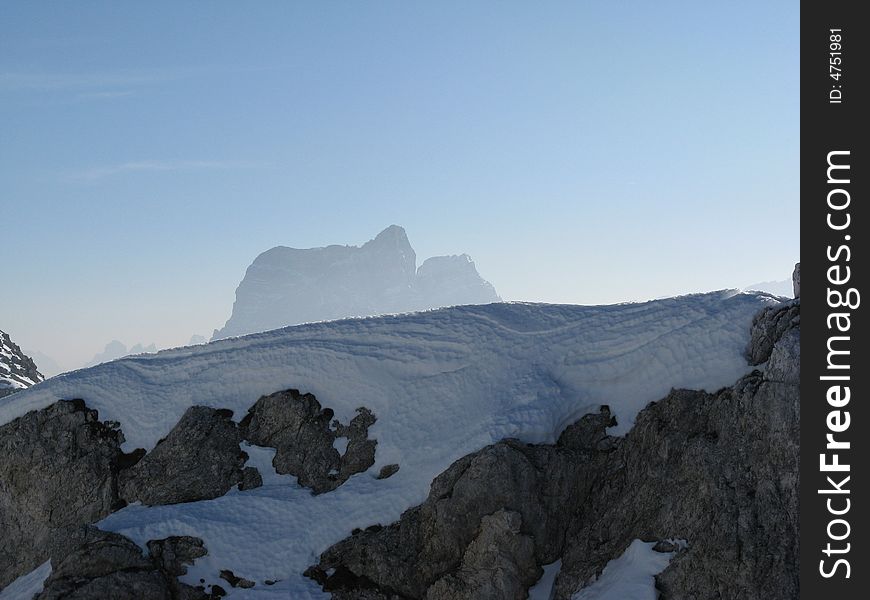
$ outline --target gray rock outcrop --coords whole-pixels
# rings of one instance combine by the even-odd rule
[[[792,301],[767,307],[763,309],[754,317],[750,333],[750,341],[745,353],[750,365],[759,365],[765,363],[770,357],[776,343],[786,331],[798,327],[800,323],[800,306],[799,301]]]
[[[102,531],[93,527],[88,527],[81,530],[79,543],[62,556],[52,557],[52,574],[44,582],[43,590],[34,600],[212,600],[213,596],[200,587],[195,587],[179,582],[177,577],[186,573],[186,565],[192,564],[193,560],[207,553],[200,539],[188,537],[175,537],[147,542],[149,551],[147,555],[131,540],[119,534]]]
[[[221,496],[241,482],[250,488],[256,481],[256,475],[244,471],[248,455],[240,449],[241,436],[238,428],[232,420],[232,411],[195,406],[188,409],[170,433],[136,464],[120,475],[120,494],[128,502],[139,501],[146,505],[169,504],[209,499]]]
[[[353,598],[358,589],[373,588],[405,598],[425,598],[436,581],[459,570],[486,517],[505,510],[517,515],[523,533],[533,540],[532,555],[538,565],[548,564],[558,559],[565,542],[566,520],[553,517],[565,513],[567,507],[585,505],[599,471],[588,466],[611,452],[612,446],[604,429],[615,422],[606,407],[598,414],[586,416],[563,434],[555,446],[523,444],[515,440],[506,440],[459,459],[433,481],[429,496],[423,504],[405,512],[400,521],[388,526],[361,531],[328,549],[321,557],[320,564],[308,573],[338,598]],[[466,559],[465,572],[450,586],[455,596],[458,589],[468,589],[468,598],[487,596],[474,596],[468,584],[476,579],[468,572],[474,563]],[[527,572],[523,566],[517,565],[517,573]],[[520,557],[522,552],[504,549]],[[458,580],[464,581],[466,585],[457,587]]]
[[[478,534],[468,546],[458,569],[437,580],[426,592],[426,600],[460,600],[470,598],[490,598],[504,600],[526,600],[529,588],[540,576],[542,571],[535,561],[535,543],[531,536],[521,532],[522,518],[520,513],[504,510],[482,517]]]
[[[374,462],[376,441],[368,438],[368,429],[375,421],[375,416],[363,406],[347,426],[333,419],[334,413],[330,408],[323,408],[312,394],[300,394],[298,390],[291,389],[259,398],[239,425],[243,438],[251,443],[276,449],[273,465],[278,473],[296,475],[300,484],[310,488],[317,494],[333,490],[354,474],[367,470]],[[338,438],[347,438],[347,446],[343,455],[333,446]]]
[[[634,428],[623,438],[610,437],[605,429],[614,422],[605,406],[598,415],[588,415],[564,431],[556,445],[529,445],[507,439],[458,460],[434,480],[426,502],[405,512],[397,523],[356,532],[327,550],[307,573],[338,599],[472,599],[523,598],[532,582],[530,559],[538,567],[561,558],[563,564],[554,586],[554,599],[566,600],[598,576],[608,561],[621,555],[634,538],[649,541],[687,539],[688,548],[677,553],[657,581],[665,599],[717,598],[751,600],[790,599],[798,597],[798,566],[799,303],[791,302],[764,311],[755,321],[748,355],[767,369],[749,374],[731,386],[712,394],[693,390],[675,390],[639,413]]]
[[[800,264],[799,262],[795,264],[794,270],[792,276],[794,298],[800,298]]]
[[[0,550],[0,588],[51,558],[62,556],[82,542],[81,527],[96,522],[132,501],[153,505],[206,500],[223,495],[236,485],[242,491],[263,485],[258,469],[244,466],[249,456],[239,447],[243,436],[253,443],[277,448],[274,464],[279,472],[294,474],[317,493],[332,490],[354,474],[368,469],[374,462],[376,441],[368,438],[368,428],[376,421],[373,413],[362,407],[348,425],[332,420],[333,411],[321,408],[314,396],[290,390],[261,398],[251,409],[241,428],[232,421],[232,411],[196,406],[189,408],[171,431],[148,453],[140,449],[126,455],[120,448],[125,438],[116,422],[100,422],[97,411],[88,408],[82,400],[61,400],[41,410],[30,412],[0,428],[0,530],[4,535]],[[165,560],[181,552],[176,545],[185,540],[172,538],[150,549],[154,558],[164,560],[162,569],[173,572]],[[333,445],[341,437],[347,441],[343,456]]]
[[[72,529],[84,524],[95,522],[123,505],[117,491],[117,471],[140,456],[125,455],[120,448],[124,436],[115,424],[99,422],[97,411],[87,408],[81,400],[58,402],[40,411],[34,411],[0,427],[0,526],[3,542],[0,546],[0,589],[20,575],[33,569],[46,560]]]

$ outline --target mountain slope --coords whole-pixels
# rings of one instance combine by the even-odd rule
[[[31,386],[43,381],[44,377],[38,370],[33,360],[22,352],[18,345],[13,342],[8,334],[0,330],[0,398]]]
[[[595,307],[519,304],[456,307],[418,314],[311,324],[147,356],[133,357],[57,377],[0,407],[0,425],[61,398],[81,398],[104,419],[119,421],[127,441],[124,449],[155,447],[192,404],[231,409],[238,421],[260,396],[291,387],[311,392],[345,424],[364,405],[378,418],[368,432],[377,442],[374,466],[331,492],[314,496],[289,476],[270,472],[271,450],[248,446],[249,464],[259,466],[266,485],[246,492],[233,491],[212,500],[152,507],[132,505],[107,517],[99,526],[124,534],[141,544],[172,535],[200,536],[209,550],[182,579],[193,584],[201,578],[213,583],[222,568],[256,582],[281,580],[274,585],[232,590],[232,598],[326,598],[319,586],[301,575],[318,554],[356,528],[394,521],[406,509],[425,500],[432,479],[460,457],[506,437],[552,444],[567,424],[607,403],[619,421],[616,433],[628,431],[641,407],[666,395],[673,386],[715,391],[750,371],[743,354],[754,314],[775,301],[768,295],[720,292],[635,304]],[[373,475],[389,464],[399,464],[399,471],[383,481]]]
[[[213,340],[269,330],[289,325],[351,317],[406,312],[459,304],[482,304],[500,301],[495,289],[478,274],[468,255],[429,258],[417,270],[416,255],[403,229],[393,224],[361,247],[335,245],[319,248],[303,249],[275,247],[259,255],[250,266],[238,288],[232,314],[223,329],[216,331]]]

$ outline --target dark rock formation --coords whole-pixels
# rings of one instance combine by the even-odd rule
[[[313,394],[300,394],[298,390],[291,389],[260,398],[240,423],[241,436],[251,443],[276,449],[273,465],[278,473],[296,475],[301,485],[311,488],[317,494],[333,490],[354,474],[365,471],[374,463],[376,441],[367,438],[368,429],[375,421],[375,417],[368,409],[361,407],[348,426],[333,420],[334,412],[328,408],[323,409]],[[343,456],[333,446],[337,438],[348,438],[347,448]]]
[[[124,536],[87,526],[80,531],[78,544],[63,555],[52,559],[53,570],[36,600],[210,600],[214,597],[202,588],[195,588],[177,581],[177,577],[186,573],[186,565],[206,553],[200,539],[187,537],[175,537],[148,542],[149,553],[146,557],[134,542]]]
[[[615,423],[606,407],[599,414],[586,416],[563,434],[555,446],[529,445],[513,440],[505,440],[460,459],[434,480],[427,500],[420,506],[406,511],[399,522],[383,528],[369,528],[335,545],[322,555],[319,567],[327,589],[338,590],[337,598],[352,598],[357,588],[346,586],[348,572],[389,596],[394,593],[407,598],[424,598],[436,581],[459,569],[470,545],[480,531],[484,517],[506,510],[516,515],[522,532],[533,540],[533,556],[537,564],[548,564],[558,559],[565,542],[565,519],[552,518],[572,506],[582,506],[595,481],[596,471],[586,466],[611,451],[609,442],[601,449],[606,427]],[[474,579],[468,572],[471,563],[466,560],[466,569],[459,579],[467,584]],[[335,568],[332,578],[323,576]],[[458,587],[452,584],[454,596]]]
[[[794,295],[795,298],[800,298],[800,264],[798,261],[795,266],[792,276]]]
[[[526,600],[528,588],[535,583],[543,571],[535,563],[535,543],[531,536],[521,533],[522,518],[519,513],[501,509],[493,514],[482,517],[478,533],[468,546],[458,569],[437,580],[427,591],[426,600],[458,600],[472,598],[488,598],[504,600]]]
[[[7,332],[0,330],[0,398],[43,381],[44,377],[39,371],[33,360],[22,351],[18,345],[14,343]]]
[[[3,542],[0,546],[0,588],[44,562],[67,535],[69,529],[97,521],[123,505],[118,495],[116,478],[118,470],[132,459],[119,449],[124,437],[114,424],[99,422],[97,411],[88,409],[81,400],[59,401],[43,410],[31,412],[0,427],[0,526]]]
[[[150,540],[147,544],[150,557],[160,568],[169,574],[176,577],[186,574],[187,570],[186,566],[192,564],[195,559],[206,555],[207,551],[201,539],[189,536],[171,536],[171,537],[159,540]]]
[[[746,354],[751,365],[759,365],[765,362],[770,358],[774,345],[786,331],[799,326],[800,322],[800,306],[799,301],[793,301],[764,308],[754,317],[751,329],[751,335]]]
[[[160,441],[153,450],[134,466],[120,476],[121,496],[128,502],[139,501],[148,505],[180,503],[214,498],[224,494],[237,484],[252,485],[257,482],[252,473],[243,471],[248,455],[240,449],[241,436],[232,418],[232,411],[195,406],[188,409],[166,438]]]
[[[338,599],[523,598],[540,571],[536,567],[562,558],[562,568],[555,585],[555,600],[566,600],[591,581],[636,538],[651,541],[686,539],[689,548],[677,554],[657,580],[665,599],[711,598],[752,600],[791,599],[798,596],[798,437],[799,303],[790,303],[764,310],[755,321],[748,354],[757,362],[767,362],[766,373],[756,371],[715,394],[679,389],[639,413],[635,426],[623,439],[607,436],[606,427],[614,423],[606,407],[597,415],[588,415],[564,431],[556,445],[527,445],[508,439],[460,459],[433,481],[428,499],[421,505],[405,512],[396,524],[359,531],[325,551],[319,564],[306,572]]]
[[[492,285],[480,277],[471,259],[466,255],[428,258],[417,270],[416,255],[403,229],[393,224],[361,247],[336,245],[320,248],[303,249],[275,247],[259,255],[250,266],[238,288],[231,316],[223,329],[215,332],[213,340],[252,333],[301,323],[420,310],[459,304],[482,304],[500,301]]]
[[[263,481],[262,476],[257,468],[253,467],[245,467],[242,471],[242,480],[238,485],[238,489],[243,491],[257,488],[263,486]]]
[[[389,464],[382,467],[377,475],[377,479],[386,479],[390,477],[399,471],[400,467],[398,464]]]
[[[254,587],[255,582],[235,575],[231,570],[221,570],[219,577],[228,582],[231,586],[246,589]]]

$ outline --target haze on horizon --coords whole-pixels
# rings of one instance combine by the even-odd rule
[[[467,253],[503,299],[592,304],[646,299],[787,278],[799,256],[798,138],[799,22],[790,2],[701,5],[680,2],[502,3],[258,3],[256,9],[228,2],[205,4],[30,3],[17,0],[0,5],[0,209],[4,255],[0,326],[28,351],[41,351],[68,369],[90,361],[110,340],[175,347],[225,324],[237,285],[255,256],[274,246],[361,245],[392,222],[404,226],[420,261],[430,256]]]

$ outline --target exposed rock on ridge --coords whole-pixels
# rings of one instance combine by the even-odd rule
[[[766,372],[756,371],[714,394],[678,389],[638,414],[636,425],[624,438],[609,437],[605,428],[613,422],[606,407],[597,415],[588,415],[564,432],[556,445],[526,445],[509,439],[462,458],[434,480],[426,502],[405,512],[398,523],[359,532],[323,552],[320,563],[308,571],[336,599],[365,598],[447,599],[525,597],[528,587],[539,574],[538,566],[562,559],[562,568],[555,584],[554,599],[566,600],[600,574],[609,560],[620,555],[636,537],[648,541],[688,539],[688,549],[678,553],[657,580],[664,599],[790,599],[798,596],[799,303],[788,303],[764,311],[754,323],[749,353],[756,364],[767,362]],[[485,560],[476,540],[485,535],[499,540],[499,551]],[[532,546],[536,577],[529,576],[527,547]],[[511,524],[493,532],[493,521]],[[492,565],[499,564],[496,583],[492,580]]]
[[[37,567],[70,535],[70,530],[83,524],[95,522],[123,505],[117,490],[117,472],[130,458],[119,449],[124,436],[113,424],[100,422],[96,411],[87,409],[81,400],[58,402],[42,410],[33,412],[0,427],[0,529],[3,533],[3,542],[0,546],[0,588],[8,584],[12,579]]]
[[[279,473],[292,473],[316,493],[328,492],[373,464],[377,442],[368,438],[368,429],[375,421],[373,413],[362,407],[348,425],[331,422],[332,410],[322,408],[314,396],[290,390],[261,398],[251,409],[241,428],[232,421],[232,411],[199,406],[190,407],[169,434],[148,453],[140,449],[126,455],[121,449],[124,437],[117,423],[100,421],[96,410],[88,409],[82,400],[61,400],[39,411],[32,411],[0,428],[0,526],[4,543],[0,545],[0,589],[19,576],[36,568],[50,557],[64,556],[82,542],[81,526],[94,523],[134,500],[151,505],[198,501],[221,496],[237,485],[243,490],[263,485],[258,469],[244,466],[249,456],[239,448],[242,439],[277,448],[275,466]],[[332,446],[337,438],[348,438],[343,456]]]
[[[333,490],[354,474],[366,471],[374,462],[377,441],[368,439],[368,428],[377,420],[367,408],[360,407],[348,426],[332,419],[334,412],[329,408],[324,409],[312,394],[302,394],[292,389],[260,398],[239,425],[243,436],[250,443],[277,449],[273,464],[277,473],[296,475],[301,486],[309,487],[317,494]],[[333,446],[338,438],[347,438],[347,446],[343,455]]]
[[[184,536],[148,541],[149,551],[147,555],[131,540],[119,534],[102,531],[93,527],[81,529],[79,544],[62,556],[54,556],[52,573],[45,582],[43,590],[34,600],[210,600],[217,597],[206,593],[203,587],[195,587],[179,582],[177,577],[186,573],[186,566],[207,553],[201,539]]]
[[[179,503],[214,498],[222,495],[244,480],[244,466],[249,456],[240,449],[241,436],[229,410],[218,410],[201,406],[195,406],[188,409],[166,438],[160,441],[154,449],[135,465],[120,475],[121,496],[128,502],[139,501],[147,505]]]

